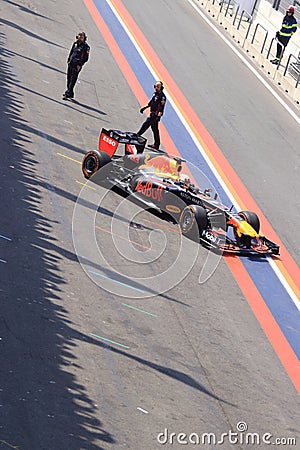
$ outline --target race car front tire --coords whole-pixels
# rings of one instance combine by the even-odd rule
[[[181,230],[182,234],[196,240],[200,239],[203,231],[207,228],[208,222],[207,214],[205,208],[201,206],[197,205],[189,205],[184,208],[180,216],[179,223]]]
[[[251,225],[251,227],[255,230],[257,234],[259,234],[260,228],[260,222],[259,218],[255,212],[249,211],[242,211],[237,214],[241,217],[241,218]]]
[[[107,153],[100,151],[98,151],[94,150],[87,153],[85,155],[82,162],[82,171],[86,179],[87,178],[88,179],[97,172],[97,171],[111,162],[111,158],[110,157]],[[104,173],[103,172],[104,177],[103,178],[107,175],[106,170],[104,175]]]

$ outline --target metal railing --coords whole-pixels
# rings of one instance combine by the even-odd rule
[[[234,26],[237,18],[240,7],[240,4],[237,4],[237,6],[233,22],[233,26]]]
[[[238,30],[239,30],[242,20],[243,17],[246,16],[247,16],[247,23],[248,21],[251,25],[252,23],[252,17],[246,10],[242,10],[238,24],[237,29]]]
[[[263,29],[265,31],[265,35],[261,49],[261,52],[259,53],[263,53],[263,52],[266,42],[268,34],[268,30],[265,29],[261,24],[257,23],[251,40],[251,44],[253,44],[255,39],[256,33],[259,27]]]
[[[277,70],[279,69],[280,65],[283,55],[285,46],[281,43],[275,38],[272,38],[270,44],[267,54],[266,59],[268,59],[270,54],[271,48],[275,39],[276,43],[277,41],[277,46],[278,44],[281,48],[281,52],[280,56],[276,69]]]
[[[233,5],[237,3],[236,0],[229,0],[227,1],[221,1],[220,5],[220,9],[218,14],[217,19],[218,20],[223,8],[223,5],[226,4],[227,4],[227,6],[224,16],[226,17],[230,6],[233,7],[235,6]]]
[[[286,66],[283,75],[285,76],[288,70],[292,77],[296,79],[296,86],[295,87],[297,88],[300,81],[300,59],[298,54],[298,57],[292,54],[290,54],[288,58]],[[295,78],[291,72],[290,67],[290,62],[293,57],[296,61],[296,64],[291,64],[292,68],[293,69],[298,73],[297,76],[297,78]],[[296,67],[297,66],[299,67]]]

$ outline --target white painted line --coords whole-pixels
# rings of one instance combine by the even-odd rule
[[[48,84],[50,84],[50,82],[45,80],[41,80],[45,83]]]
[[[205,21],[218,35],[231,49],[238,57],[257,78],[276,99],[286,110],[297,123],[300,124],[300,118],[276,92],[269,84],[257,71],[250,63],[242,54],[241,52],[237,50],[235,46],[225,37],[211,21],[192,0],[187,0],[190,4],[201,16]]]
[[[6,236],[2,235],[0,235],[0,239],[1,238],[5,240],[12,241],[12,239]]]
[[[69,120],[65,120],[63,121],[72,125],[72,122],[68,121]]]
[[[280,281],[285,288],[289,295],[293,301],[297,309],[300,311],[300,300],[296,294],[287,282],[282,273],[276,264],[274,260],[270,257],[268,257],[268,261]]]
[[[138,407],[137,406],[137,410],[138,410],[146,414],[150,413],[149,412],[142,408]]]

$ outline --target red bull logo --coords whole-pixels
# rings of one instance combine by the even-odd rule
[[[135,188],[135,191],[141,193],[141,194],[158,202],[161,202],[162,198],[163,187],[159,185],[154,185],[153,187],[153,183],[150,181],[143,180],[139,180]]]
[[[144,163],[140,168],[150,167],[154,168],[157,172],[166,173],[174,175],[178,174],[179,163],[173,159],[163,155],[156,156],[151,158],[151,156],[150,155],[146,155],[144,162]]]

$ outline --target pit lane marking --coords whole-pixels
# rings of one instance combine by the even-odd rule
[[[138,288],[136,288],[126,283],[121,282],[117,280],[107,276],[91,270],[88,270],[88,272],[106,279],[116,283],[134,290],[143,293],[145,293],[146,292]]]
[[[104,341],[108,342],[115,345],[128,349],[130,348],[129,346],[125,345],[109,339],[101,336],[95,335],[97,334],[90,333],[90,336],[92,336]]]
[[[145,314],[149,315],[153,317],[157,317],[157,315],[153,313],[148,312],[144,310],[138,308],[127,304],[126,303],[122,303],[122,305],[129,308]]]
[[[136,245],[147,250],[154,251],[156,251],[155,250],[149,247],[145,246],[141,244],[126,238],[122,236],[100,227],[98,226],[96,226],[94,227],[109,234],[119,237],[119,238]]]
[[[143,221],[150,223],[157,226],[161,228],[168,229],[166,230],[171,231],[177,234],[181,234],[180,231],[178,231],[166,226],[153,221],[151,221],[147,219],[143,219]]]
[[[57,155],[58,155],[65,158],[70,160],[79,164],[82,164],[81,161],[79,161],[70,157],[65,155],[58,152],[57,151]]]
[[[140,407],[137,407],[137,411],[138,410],[144,413],[144,414],[148,414],[150,413],[146,410]]]
[[[97,190],[97,189],[93,187],[88,185],[85,183],[81,182],[77,180],[75,180],[75,182],[85,187],[89,188],[93,190]]]
[[[3,235],[0,235],[0,238],[10,241],[12,241],[12,239]]]
[[[15,446],[11,444],[4,440],[0,440],[0,444],[3,444],[11,448],[11,449],[20,450],[20,447],[19,446]]]

